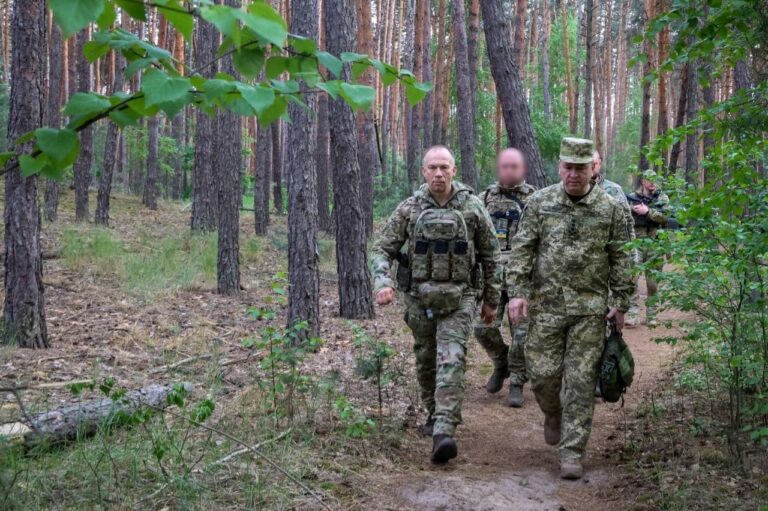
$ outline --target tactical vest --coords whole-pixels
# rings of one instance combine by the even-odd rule
[[[485,191],[483,202],[491,217],[495,230],[497,239],[499,243],[501,251],[505,252],[510,250],[510,241],[516,232],[520,217],[524,208],[524,202],[512,193],[504,191],[497,186]],[[490,194],[493,189],[494,193]]]

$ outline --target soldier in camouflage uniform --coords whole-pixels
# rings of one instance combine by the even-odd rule
[[[626,195],[622,187],[618,183],[605,179],[602,173],[602,156],[596,149],[593,154],[593,179],[607,194],[626,208],[627,212],[631,213],[629,204],[627,200]]]
[[[501,152],[497,159],[497,182],[488,187],[480,196],[494,223],[497,238],[500,244],[502,265],[506,263],[511,254],[511,239],[516,231],[519,219],[527,199],[537,190],[525,182],[526,168],[525,158],[519,150],[510,147]],[[505,378],[509,377],[510,383],[507,405],[520,408],[523,404],[522,388],[527,380],[524,353],[524,344],[527,333],[527,321],[515,327],[510,323],[511,340],[510,347],[504,343],[501,326],[509,296],[503,286],[496,319],[490,326],[476,320],[474,331],[479,344],[486,350],[494,365],[494,371],[486,385],[486,390],[490,393],[495,393],[502,389]]]
[[[628,196],[630,200],[635,232],[637,237],[655,239],[659,228],[666,227],[669,217],[669,198],[657,187],[658,175],[652,170],[646,170],[640,174],[640,185],[637,190]],[[638,251],[638,264],[648,264],[649,268],[645,273],[647,293],[648,299],[657,293],[657,284],[653,276],[655,271],[662,271],[664,262],[662,258],[654,258],[647,247],[641,247]],[[639,320],[639,286],[632,295],[628,319],[631,324],[637,324]],[[657,325],[654,307],[646,304],[646,323],[652,327]]]
[[[592,181],[592,141],[566,137],[561,143],[559,172],[562,182],[534,193],[529,200],[512,244],[513,256],[507,266],[507,287],[511,298],[507,311],[515,323],[530,315],[530,324],[525,353],[534,394],[545,416],[544,434],[547,444],[559,446],[561,478],[578,479],[584,474],[581,462],[591,430],[595,388],[606,329],[606,319],[613,319],[620,331],[633,288],[630,254],[623,247],[630,238],[630,228],[623,208]]]
[[[379,305],[385,305],[393,301],[395,284],[391,275],[392,262],[398,260],[397,285],[405,300],[405,321],[413,333],[417,375],[423,402],[430,415],[421,431],[433,437],[432,463],[444,463],[458,455],[453,435],[461,417],[467,342],[474,319],[476,299],[475,281],[476,265],[481,268],[483,277],[481,318],[488,324],[494,321],[500,293],[499,247],[490,217],[480,201],[469,188],[453,180],[457,169],[451,151],[442,146],[435,146],[427,151],[424,157],[422,172],[426,182],[414,195],[401,203],[390,217],[374,246],[371,258],[376,300]]]

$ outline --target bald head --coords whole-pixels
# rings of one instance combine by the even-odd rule
[[[500,152],[497,158],[497,178],[500,184],[504,187],[512,187],[522,184],[525,180],[527,169],[525,158],[522,152],[515,148],[507,148]]]
[[[424,166],[427,164],[428,160],[434,157],[438,157],[442,159],[448,159],[455,166],[455,159],[452,152],[446,146],[442,145],[435,145],[428,148],[424,154],[422,162]]]

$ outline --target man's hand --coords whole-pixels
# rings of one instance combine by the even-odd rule
[[[483,302],[481,309],[481,318],[485,324],[491,324],[495,320],[497,312],[497,308],[489,305]]]
[[[642,203],[632,206],[632,211],[636,214],[642,216],[647,215],[649,208],[646,204]]]
[[[508,305],[508,315],[512,323],[517,326],[524,319],[528,318],[528,300],[521,298],[515,298],[511,299]]]
[[[615,323],[615,327],[617,332],[621,333],[623,330],[625,313],[620,311],[616,308],[611,308],[606,317],[607,320],[613,319]]]
[[[393,300],[394,296],[394,292],[393,288],[387,287],[378,291],[375,298],[377,304],[381,306],[390,304]]]

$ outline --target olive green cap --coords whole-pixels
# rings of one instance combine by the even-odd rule
[[[566,163],[584,164],[593,162],[594,145],[591,140],[571,137],[564,137],[561,144],[559,160]]]
[[[658,178],[658,176],[656,172],[650,169],[647,169],[640,173],[640,177],[651,182],[655,182]]]

